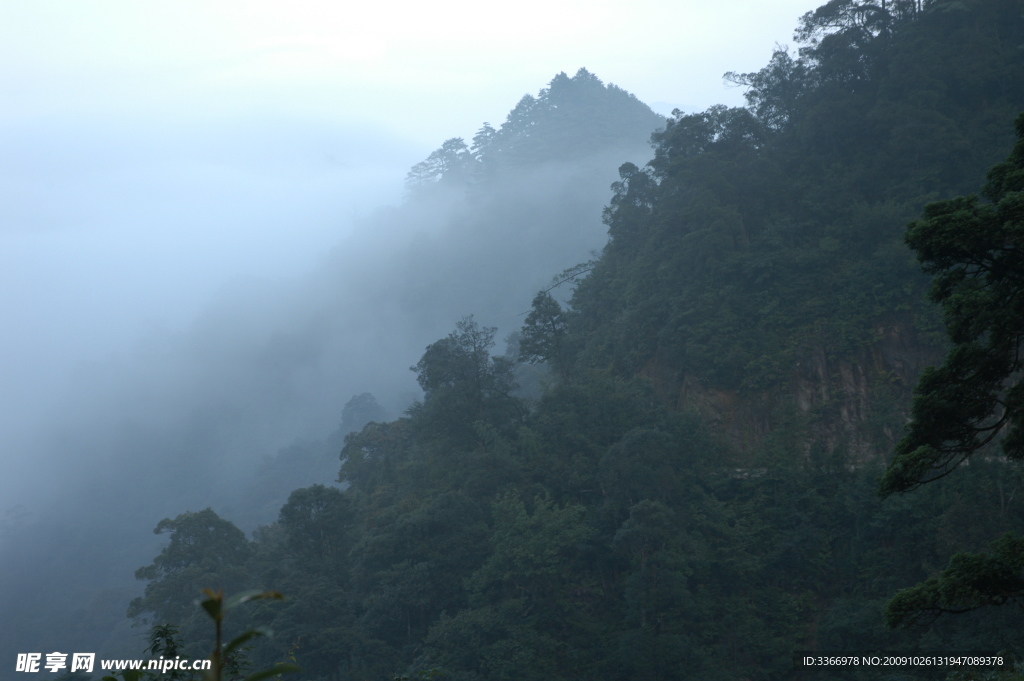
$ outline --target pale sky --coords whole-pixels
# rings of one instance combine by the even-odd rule
[[[721,0],[712,3],[701,0],[528,0],[516,3],[442,2],[361,2],[178,0],[166,3],[114,0],[4,0],[0,5],[0,86],[5,94],[0,121],[81,115],[140,118],[232,116],[257,111],[374,124],[430,146],[450,136],[470,136],[484,119],[497,125],[522,93],[535,92],[561,70],[571,74],[581,66],[649,101],[700,109],[716,103],[740,104],[740,94],[722,85],[722,72],[755,70],[766,63],[776,42],[789,43],[799,15],[815,7],[805,0]]]

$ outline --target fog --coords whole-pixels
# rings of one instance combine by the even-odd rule
[[[542,23],[524,6],[513,22],[484,21],[477,7],[445,6],[427,24],[413,12],[388,30],[353,35],[350,17],[312,3],[286,17],[269,3],[250,13],[230,3],[143,9],[120,2],[98,7],[53,2],[50,12],[4,1],[0,82],[12,96],[0,120],[0,454],[5,474],[0,480],[0,578],[9,586],[0,602],[0,654],[43,648],[133,652],[136,646],[123,612],[139,586],[130,575],[160,547],[150,530],[163,517],[211,506],[246,529],[273,519],[275,501],[251,499],[258,469],[292,442],[330,441],[348,398],[370,391],[394,417],[419,395],[410,364],[467,313],[504,336],[520,324],[533,296],[560,270],[590,258],[606,241],[600,217],[619,163],[647,161],[646,133],[630,143],[519,169],[475,194],[462,187],[411,203],[402,198],[407,169],[451,136],[470,138],[485,120],[498,126],[523,93],[535,93],[561,70],[573,74],[580,65],[638,95],[660,113],[741,101],[740,93],[722,86],[721,72],[758,69],[809,5],[735,2],[709,10],[697,3],[648,3],[625,16],[611,5],[556,3]],[[303,483],[330,482],[318,468]],[[382,17],[366,16],[363,25],[380,26]]]
[[[303,120],[253,119],[230,121],[127,121],[122,125],[96,120],[38,122],[9,131],[0,141],[4,197],[0,205],[0,288],[8,293],[0,301],[5,325],[0,329],[2,401],[1,431],[7,437],[40,426],[47,402],[66,387],[66,376],[83,363],[103,362],[134,351],[164,333],[185,328],[219,290],[237,277],[258,276],[268,279],[291,276],[308,269],[348,230],[353,217],[398,198],[403,170],[421,154],[416,146],[371,130],[360,131]],[[16,474],[5,483],[23,487]]]

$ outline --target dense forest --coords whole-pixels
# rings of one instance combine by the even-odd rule
[[[156,526],[168,543],[137,575],[147,585],[127,613],[143,626],[154,625],[156,651],[199,657],[209,653],[211,625],[194,602],[202,588],[278,590],[285,601],[257,601],[232,612],[229,626],[273,629],[234,660],[255,670],[293,660],[308,681],[408,678],[475,679],[938,679],[949,673],[943,668],[814,670],[794,668],[793,651],[1003,652],[1024,661],[1020,584],[986,599],[935,594],[964,559],[1021,561],[1009,532],[1024,533],[1021,467],[1000,455],[998,436],[963,450],[979,455],[928,485],[914,479],[878,486],[895,448],[904,455],[927,408],[913,389],[967,332],[990,333],[965,319],[1001,317],[960,296],[941,309],[928,299],[937,248],[920,235],[941,201],[977,193],[1014,143],[1013,121],[1024,108],[1024,16],[1017,0],[833,0],[799,20],[795,51],[781,46],[762,70],[725,76],[746,91],[748,107],[676,114],[652,136],[653,156],[647,165],[622,164],[603,213],[610,240],[593,260],[559,274],[532,301],[500,353],[487,309],[467,310],[450,334],[430,344],[413,368],[423,396],[392,421],[367,393],[348,403],[345,429],[314,448],[282,450],[266,478],[285,480],[293,467],[339,465],[337,486],[318,484],[293,490],[274,521],[248,535],[209,508],[187,511]],[[655,129],[649,113],[635,98],[583,71],[521,101],[498,130],[485,125],[471,143],[452,139],[409,172],[409,202],[430,202],[454,192],[471,202],[493,183],[513,183],[522,166],[585,153],[594,136],[614,140],[624,119]],[[959,201],[1004,205],[1024,162],[1022,145],[977,197]],[[1016,678],[1006,671],[956,673],[954,678]],[[1018,237],[1010,228],[995,240],[1011,251]],[[931,295],[939,302],[953,284],[940,278]]]
[[[530,107],[531,147],[508,142],[524,136],[513,126],[499,126],[504,132],[488,159],[489,182],[452,175],[421,193],[410,177],[409,200],[363,215],[349,234],[340,225],[335,247],[314,267],[294,279],[241,279],[220,293],[189,327],[153,337],[130,356],[84,368],[82,390],[46,420],[47,426],[22,458],[48,462],[59,475],[50,488],[0,518],[0,582],[18,587],[0,590],[0,658],[38,646],[96,651],[102,658],[136,655],[145,629],[125,618],[126,604],[143,590],[133,573],[159,550],[165,537],[150,533],[162,518],[209,506],[247,532],[274,521],[293,489],[335,482],[345,434],[371,420],[384,421],[402,413],[422,393],[409,366],[416,363],[426,345],[449,332],[466,310],[487,310],[487,321],[508,330],[518,328],[535,292],[555,273],[584,259],[608,240],[600,214],[623,159],[643,163],[648,157],[650,132],[666,122],[635,98],[585,72],[555,79],[543,92],[522,99],[520,113]],[[519,380],[537,393],[540,369]],[[435,154],[420,169],[443,161]],[[576,140],[559,146],[542,140]],[[575,135],[566,137],[567,120]]]

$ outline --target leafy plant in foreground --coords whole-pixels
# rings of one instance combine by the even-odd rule
[[[283,596],[275,591],[248,591],[226,598],[222,590],[203,589],[206,598],[199,602],[203,610],[215,624],[215,646],[210,656],[211,666],[203,674],[203,681],[259,681],[273,677],[280,679],[283,674],[299,671],[299,667],[292,664],[277,664],[270,668],[245,675],[247,665],[243,654],[249,641],[262,636],[271,636],[270,630],[259,628],[247,629],[227,643],[223,643],[223,624],[227,611],[247,602],[257,600],[282,600]],[[178,630],[172,625],[158,625],[151,630],[148,653],[170,657],[176,655],[180,647],[175,636]],[[195,678],[193,673],[173,669],[168,676],[163,673],[139,670],[124,670],[119,673],[121,681],[143,681],[157,678],[190,681]],[[120,681],[116,675],[103,676],[101,681]]]

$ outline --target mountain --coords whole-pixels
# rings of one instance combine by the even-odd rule
[[[904,226],[931,200],[975,192],[990,165],[1001,159],[1012,142],[1011,122],[1024,103],[1019,7],[1007,2],[930,2],[918,10],[914,4],[833,1],[804,16],[796,34],[805,42],[796,55],[781,49],[761,72],[726,75],[747,86],[748,109],[716,108],[674,120],[657,137],[656,156],[646,168],[624,167],[607,214],[611,242],[571,302],[579,341],[573,360],[581,368],[607,368],[619,375],[649,376],[664,400],[675,409],[698,408],[741,451],[753,454],[782,419],[796,417],[805,423],[804,449],[845,447],[856,460],[880,459],[889,452],[908,414],[910,393],[922,368],[937,361],[945,347],[935,311],[925,302],[927,283],[902,240]]]
[[[396,228],[416,214],[432,217],[385,279],[366,267],[352,274],[438,331],[411,364],[421,392],[396,420],[371,422],[344,437],[338,488],[315,484],[292,491],[277,517],[248,539],[210,509],[162,520],[170,542],[139,572],[149,583],[130,611],[138,620],[177,621],[186,650],[197,655],[209,644],[208,622],[184,597],[203,586],[237,589],[273,586],[288,600],[233,614],[235,626],[267,626],[278,635],[250,654],[257,666],[294,657],[306,679],[448,678],[453,679],[876,679],[874,666],[796,668],[795,652],[1024,652],[1018,639],[1024,618],[1017,609],[997,608],[935,618],[912,630],[887,630],[882,613],[893,593],[936,575],[952,554],[975,553],[1006,532],[1024,530],[1023,471],[991,456],[911,495],[879,500],[877,479],[908,415],[916,375],[945,351],[942,327],[902,232],[928,202],[973,192],[1013,143],[1012,122],[1024,105],[1024,23],[1018,3],[1005,0],[832,0],[800,19],[795,53],[780,47],[764,70],[726,76],[748,88],[748,107],[674,116],[654,137],[654,155],[645,166],[625,156],[603,213],[609,239],[600,252],[549,268],[547,276],[510,274],[548,257],[548,234],[576,213],[570,201],[535,201],[525,188],[573,185],[559,158],[587,158],[559,92],[604,93],[626,112],[643,110],[586,73],[557,78],[538,98],[524,99],[499,130],[485,126],[471,144],[453,137],[409,173],[409,201],[389,218]],[[495,321],[522,321],[505,354],[496,351]],[[518,314],[496,294],[512,283],[534,301]],[[947,668],[919,665],[898,672],[919,679],[947,678]],[[517,379],[543,370],[539,394],[523,395]],[[538,163],[537,184],[522,181],[526,162]],[[449,304],[461,306],[461,319],[440,319]],[[568,299],[555,281],[571,284]]]
[[[608,186],[624,157],[640,161],[648,155],[650,134],[666,122],[631,95],[583,70],[572,77],[560,74],[536,96],[523,98],[487,148],[472,148],[473,173],[412,192],[404,203],[372,213],[307,275],[286,281],[245,279],[226,287],[186,331],[153,338],[127,359],[102,362],[82,373],[68,408],[54,415],[31,455],[52,464],[51,494],[13,511],[0,556],[3,583],[19,585],[0,594],[0,656],[7,658],[47,640],[111,656],[134,654],[141,647],[122,614],[140,586],[132,573],[160,544],[151,531],[163,517],[213,506],[247,529],[273,521],[293,488],[335,481],[343,435],[368,421],[399,413],[420,394],[410,367],[426,346],[470,309],[486,310],[487,321],[515,330],[533,295],[554,273],[586,258],[607,239],[600,217]],[[371,390],[375,406],[366,418],[348,413]],[[557,146],[564,136],[573,140],[572,148]]]

